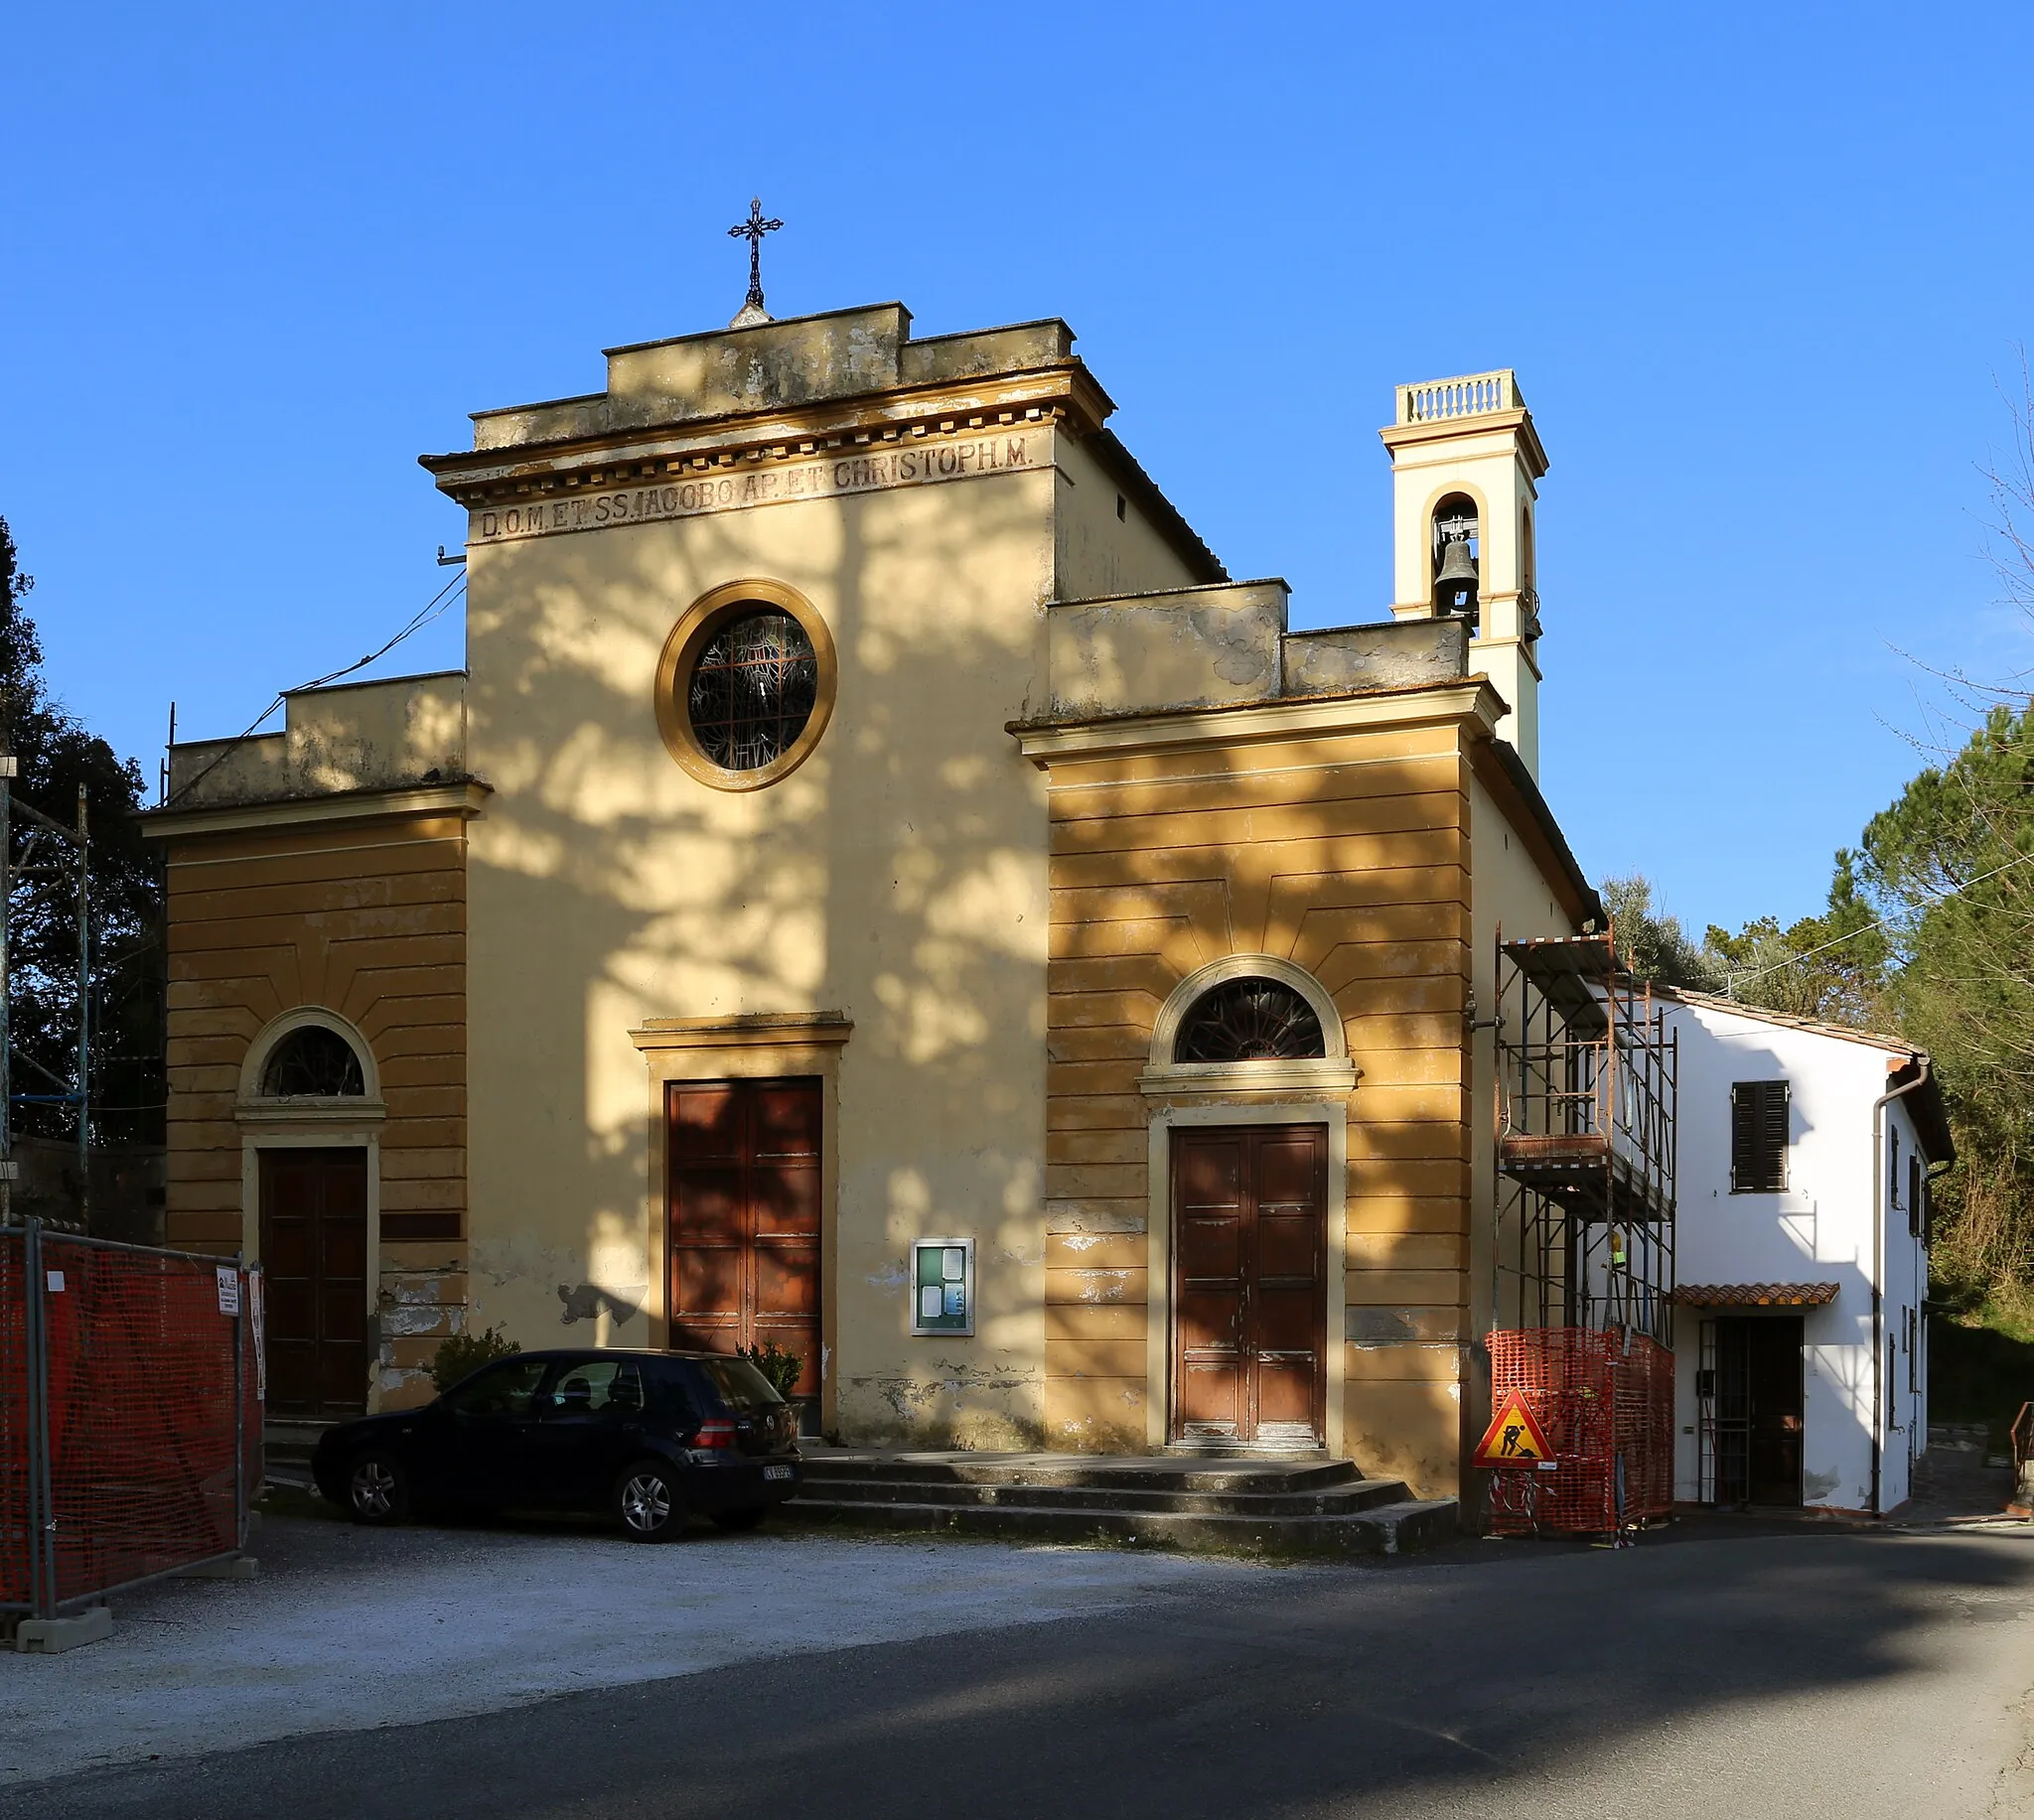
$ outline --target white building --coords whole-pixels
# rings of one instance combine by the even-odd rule
[[[1660,991],[1678,1044],[1675,1498],[1717,1504],[1788,1504],[1888,1514],[1909,1498],[1911,1467],[1927,1444],[1926,1291],[1930,1178],[1954,1159],[1943,1103],[1926,1054],[1900,1042],[1684,991]]]

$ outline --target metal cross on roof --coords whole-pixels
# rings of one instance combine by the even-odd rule
[[[743,308],[729,324],[732,328],[773,321],[766,309],[760,275],[760,246],[764,235],[786,225],[782,219],[764,217],[759,198],[754,198],[748,220],[728,228],[729,237],[746,238],[750,241],[751,269],[748,291]]]

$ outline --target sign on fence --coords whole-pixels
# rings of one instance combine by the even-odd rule
[[[1472,1465],[1486,1469],[1533,1467],[1552,1460],[1553,1452],[1540,1426],[1520,1392],[1512,1391],[1502,1401],[1474,1456]]]

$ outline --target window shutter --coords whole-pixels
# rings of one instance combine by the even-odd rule
[[[1733,1083],[1732,1091],[1731,1158],[1731,1186],[1734,1192],[1780,1191],[1786,1187],[1786,1163],[1789,1129],[1789,1082],[1781,1080]]]
[[[1762,1134],[1765,1186],[1772,1190],[1784,1190],[1786,1183],[1786,1163],[1788,1146],[1790,1096],[1788,1083],[1783,1080],[1762,1083],[1765,1091],[1764,1119]]]
[[[1919,1153],[1911,1153],[1908,1162],[1908,1204],[1910,1235],[1921,1237],[1925,1228],[1925,1214],[1924,1205],[1925,1190]]]

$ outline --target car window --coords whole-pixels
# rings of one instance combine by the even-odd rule
[[[778,1393],[754,1366],[744,1359],[717,1357],[695,1361],[711,1380],[730,1410],[743,1412],[775,1407],[784,1402]]]
[[[598,1360],[565,1364],[538,1402],[544,1415],[568,1416],[593,1414],[634,1415],[644,1409],[645,1391],[641,1370],[635,1362]]]
[[[468,1415],[523,1416],[529,1413],[534,1395],[548,1368],[548,1360],[513,1358],[491,1365],[454,1388],[443,1400],[452,1409]]]
[[[681,1422],[697,1420],[700,1387],[686,1372],[681,1362],[673,1360],[654,1367],[647,1373],[653,1413],[663,1419]]]

